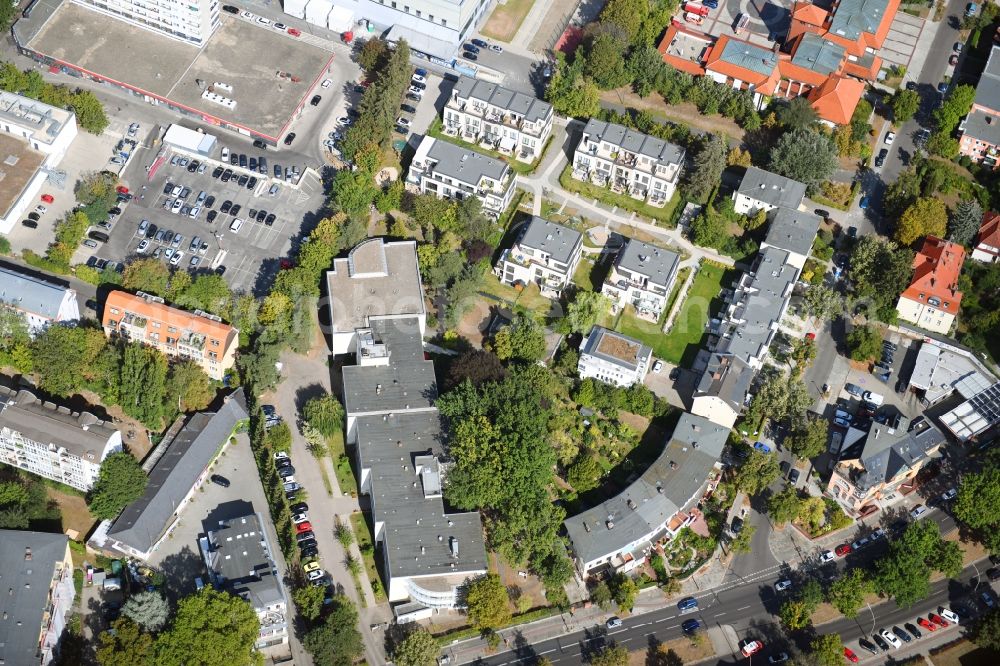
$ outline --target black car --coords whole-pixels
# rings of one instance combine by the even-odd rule
[[[164,186],[163,193],[165,195],[170,195],[173,189],[174,185],[174,184],[168,181],[169,182],[166,182]]]
[[[734,535],[738,535],[742,531],[744,524],[743,518],[738,517],[734,517],[731,526],[731,530]]]
[[[213,195],[209,195],[203,203],[204,208],[212,208],[216,201],[216,197]]]
[[[872,637],[875,642],[881,650],[887,652],[891,649],[888,643],[878,634],[873,634]]]
[[[249,176],[245,174],[241,175],[240,175],[237,181],[238,186],[243,187],[245,186],[249,179]]]
[[[791,467],[790,463],[786,461],[779,462],[779,469],[782,475],[787,474]]]
[[[468,52],[476,54],[480,53],[480,48],[472,44],[467,43],[463,45],[463,49]]]
[[[421,101],[421,97],[411,92],[406,94],[406,98],[412,101],[416,101],[417,102]]]
[[[226,266],[224,265],[220,265],[215,269],[215,273],[220,276],[222,276],[226,271]]]
[[[266,158],[262,156],[258,160],[258,172],[263,175],[267,176],[267,163]]]
[[[211,481],[216,484],[225,488],[228,488],[230,485],[230,481],[221,475],[213,474],[210,478]]]
[[[156,234],[159,228],[154,224],[150,224],[146,231],[145,238],[152,239]]]
[[[22,221],[22,226],[29,228],[34,229],[38,228],[38,222],[30,219],[26,219]]]
[[[416,109],[412,106],[405,104],[401,104],[400,109],[404,112],[414,114],[416,113]]]
[[[247,155],[243,154],[238,154],[238,163],[241,168],[246,168],[248,164],[248,160]]]
[[[255,139],[253,142],[253,146],[262,150],[266,150],[267,149],[267,145],[263,140],[259,139]]]
[[[257,170],[257,160],[254,156],[249,158],[249,163],[248,167],[250,171],[252,171],[256,172]]]
[[[217,166],[213,171],[211,175],[215,179],[217,179],[221,177],[221,176],[224,172],[224,167],[220,166]]]
[[[313,558],[319,556],[319,550],[314,546],[301,549],[300,554],[301,558]]]
[[[268,214],[264,221],[265,225],[269,227],[273,225],[276,218],[275,214],[271,213],[272,214]]]
[[[904,630],[897,626],[892,627],[892,632],[898,637],[904,641],[902,642],[908,643],[912,641],[912,637]]]
[[[874,655],[879,655],[880,651],[876,646],[869,641],[862,637],[859,641],[860,647],[865,650]]]
[[[921,638],[922,632],[912,623],[906,623],[904,626],[907,631],[917,639]]]
[[[223,5],[222,10],[228,13],[234,14],[238,14],[240,10],[236,7],[231,5]]]
[[[218,215],[218,211],[212,210],[210,210],[207,215],[207,222],[210,224],[214,222]]]
[[[283,170],[280,164],[274,164],[273,167],[274,178],[281,179],[283,174]]]
[[[92,240],[100,242],[108,242],[109,238],[108,234],[100,231],[93,230],[88,233],[88,237]]]
[[[321,101],[322,97],[321,96],[317,94],[312,97],[310,101],[310,105],[316,107],[314,106],[318,106]]]
[[[257,215],[256,216],[256,221],[260,223],[261,223],[266,219],[267,215],[267,211],[262,209],[263,210],[258,211]]]
[[[295,472],[295,468],[291,465],[280,467],[277,470],[278,475],[283,478],[294,476]]]
[[[227,200],[222,203],[220,207],[220,212],[224,214],[229,213],[233,205],[232,201]]]
[[[291,145],[297,135],[293,132],[287,135],[284,140],[284,145],[289,146]]]
[[[239,156],[235,153],[231,153],[230,156],[230,164],[234,166],[238,165],[239,161]]]
[[[290,458],[284,457],[286,458],[279,458],[275,460],[275,464],[276,468],[291,467],[292,463]]]
[[[258,182],[257,178],[253,176],[250,176],[246,184],[246,188],[249,190],[253,190],[256,186]]]
[[[299,502],[291,506],[290,509],[293,513],[302,513],[307,512],[309,508],[307,503],[303,502]]]
[[[318,544],[314,536],[311,532],[307,532],[303,534],[310,534],[310,538],[305,539],[298,542],[300,549],[314,547]]]
[[[234,204],[230,210],[230,214],[234,216],[238,215],[241,209],[241,205],[237,204]]]
[[[473,61],[477,61],[478,59],[477,55],[474,53],[468,51],[464,51],[466,52],[463,52],[462,57],[468,60]]]
[[[876,158],[873,165],[876,167],[882,167],[888,154],[888,149],[882,148]]]
[[[675,381],[679,378],[681,373],[680,368],[675,367],[669,373],[668,377],[671,381]]]
[[[789,482],[793,484],[797,483],[800,476],[800,471],[794,467],[789,474],[788,477]]]
[[[828,210],[822,209],[816,209],[815,208],[814,213],[818,216],[826,218],[831,216]]]
[[[28,219],[36,222],[40,220],[40,215],[36,212],[32,212],[28,214]]]
[[[221,180],[224,182],[229,182],[232,178],[234,174],[231,169],[225,169],[223,175],[222,173]]]

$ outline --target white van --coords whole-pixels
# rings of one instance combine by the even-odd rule
[[[862,394],[862,399],[868,402],[877,406],[881,406],[884,402],[884,398],[881,394],[875,393],[871,391],[865,391],[863,395]]]
[[[230,227],[230,231],[236,233],[240,230],[243,225],[243,219],[237,218],[231,223]]]

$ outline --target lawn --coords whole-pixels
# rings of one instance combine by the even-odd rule
[[[386,597],[381,583],[382,579],[379,573],[375,560],[375,552],[372,542],[371,531],[363,514],[355,511],[350,517],[352,530],[362,556],[369,581],[371,585],[376,601],[381,602],[385,601]]]
[[[731,278],[727,276],[729,269],[703,260],[669,333],[664,334],[661,329],[662,321],[656,324],[637,318],[628,307],[619,320],[617,330],[626,335],[637,338],[652,348],[655,356],[673,364],[680,364],[686,367],[691,365],[699,349],[704,346],[706,334],[705,327],[710,315],[721,310],[723,303],[719,297],[724,282]]]
[[[656,207],[635,199],[627,194],[614,193],[611,189],[574,179],[571,174],[572,165],[568,164],[560,175],[559,182],[563,188],[589,199],[596,199],[610,206],[615,206],[620,209],[632,211],[640,215],[651,219],[662,226],[674,226],[674,212],[680,200],[680,196],[676,193],[662,208]]]
[[[328,448],[334,467],[339,488],[342,493],[356,497],[358,492],[355,476],[351,467],[350,460],[345,451],[343,433],[339,432],[327,440],[328,444]]]
[[[513,38],[536,0],[508,0],[505,4],[497,5],[484,26],[481,32],[484,36],[503,42],[510,42]]]
[[[502,283],[491,273],[485,277],[481,291],[497,298],[504,302],[507,307],[513,307],[515,304],[527,310],[545,317],[550,317],[553,301],[541,295],[538,286],[532,283],[520,291]]]

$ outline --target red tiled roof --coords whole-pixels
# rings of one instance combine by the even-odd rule
[[[705,71],[701,64],[682,57],[677,56],[667,53],[668,48],[673,42],[679,32],[685,33],[705,40],[709,49],[715,39],[701,33],[685,29],[672,22],[668,27],[663,38],[657,47],[665,63],[669,64],[676,69],[686,72],[695,76],[701,76],[705,74]]]
[[[1000,248],[1000,213],[988,211],[984,214],[977,238],[977,247],[984,244],[996,248]],[[996,254],[989,250],[983,250],[992,253]]]
[[[930,298],[935,297],[940,300],[940,304],[933,307],[957,316],[963,294],[957,290],[957,283],[965,257],[965,251],[962,246],[934,236],[927,236],[921,249],[914,258],[913,266],[915,273],[910,285],[903,293],[901,297],[920,303],[927,303]]]
[[[810,2],[794,2],[791,15],[793,21],[798,21],[804,24],[822,28],[829,16],[829,12]]]
[[[858,104],[864,93],[866,86],[864,82],[852,78],[832,76],[821,85],[813,89],[807,96],[818,115],[822,119],[840,125],[848,124]]]

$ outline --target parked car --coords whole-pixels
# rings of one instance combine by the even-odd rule
[[[928,511],[927,507],[921,504],[919,504],[910,511],[910,515],[914,520],[918,520],[920,518]]]
[[[871,654],[876,655],[880,653],[880,651],[877,646],[864,638],[862,638],[858,641],[860,646]]]
[[[227,488],[230,486],[230,481],[224,477],[218,474],[214,474],[210,476],[210,481],[222,487]]]
[[[833,551],[827,550],[820,554],[820,563],[828,563],[833,561],[836,557]]]
[[[838,545],[835,550],[835,555],[842,557],[847,555],[852,552],[852,545],[845,543],[844,544]]]
[[[737,535],[741,532],[744,526],[744,522],[742,518],[738,517],[734,517],[731,524],[731,530],[732,534]]]
[[[775,590],[778,592],[782,592],[791,588],[794,583],[789,579],[782,579],[775,583]]]
[[[694,634],[701,626],[698,620],[693,618],[689,618],[683,622],[681,626],[683,631],[688,634]]]
[[[942,618],[953,624],[959,624],[960,620],[959,616],[949,608],[939,607],[939,612]]]
[[[918,639],[922,637],[922,632],[912,623],[905,623],[904,628],[912,635]]]
[[[934,623],[922,617],[917,619],[917,624],[930,632],[933,632],[937,630],[938,626]]]
[[[954,488],[950,488],[943,493],[940,498],[942,502],[949,502],[957,496],[957,490]]]
[[[908,643],[912,641],[912,637],[903,629],[895,625],[892,629],[893,634],[900,639],[905,643]]]
[[[786,662],[789,660],[789,655],[785,652],[781,652],[768,656],[768,663],[773,664],[778,664]]]
[[[844,650],[844,657],[852,663],[858,663],[859,659],[857,655],[845,645]]]
[[[756,640],[744,639],[740,644],[740,648],[741,652],[744,656],[749,657],[764,649],[764,644],[760,641]]]

